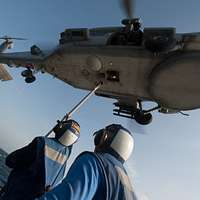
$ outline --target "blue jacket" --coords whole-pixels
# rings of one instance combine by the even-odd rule
[[[42,197],[36,200],[137,200],[131,186],[127,175],[121,163],[115,158],[111,155],[107,153],[103,154],[87,152],[83,152],[85,153],[80,154],[72,165],[67,175],[61,183],[51,191],[47,193]]]
[[[53,138],[36,137],[29,145],[14,152],[9,155],[6,160],[6,164],[11,168],[13,168],[8,178],[8,180],[5,195],[1,198],[4,200],[31,200],[37,197],[42,195],[47,187],[53,188],[56,184],[62,180],[64,174],[66,163],[70,155],[72,147],[66,147],[61,144]]]

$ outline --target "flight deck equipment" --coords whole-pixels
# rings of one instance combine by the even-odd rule
[[[56,126],[55,126],[44,136],[47,137],[53,132],[55,131],[53,130],[59,130],[57,129],[63,128],[64,124],[65,121],[71,117],[73,113],[77,111],[89,98],[98,90],[103,83],[101,82],[97,84],[95,88],[86,95],[78,104],[73,107],[71,111],[66,114],[62,119],[61,122],[59,119],[57,122]]]

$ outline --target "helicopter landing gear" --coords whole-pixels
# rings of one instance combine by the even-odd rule
[[[140,100],[138,100],[138,107],[140,108],[137,108],[135,113],[134,114],[134,118],[136,121],[137,122],[142,125],[146,125],[152,122],[152,114],[150,112],[146,111],[144,111],[142,105],[142,101]]]
[[[25,82],[27,83],[31,83],[35,81],[36,79],[36,77],[34,76],[30,77],[25,78]]]
[[[27,83],[31,83],[35,81],[36,79],[35,75],[34,77],[32,70],[31,72],[31,69],[27,68],[29,69],[22,71],[21,75],[24,77],[25,77],[25,82]]]
[[[29,69],[22,71],[21,75],[24,77],[27,77],[32,76],[32,71]]]
[[[151,112],[160,108],[160,106],[157,106],[151,109],[147,110],[143,110],[142,106],[142,102],[141,101],[137,101],[137,106],[133,106],[121,104],[118,102],[114,103],[114,104],[117,108],[118,109],[114,109],[113,112],[114,115],[124,117],[133,119],[138,123],[142,125],[147,125],[151,123],[153,118]]]
[[[138,108],[134,116],[135,121],[142,125],[147,125],[151,123],[152,121],[152,114],[150,113],[146,113],[142,111],[141,112]]]

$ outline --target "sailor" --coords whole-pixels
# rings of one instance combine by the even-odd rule
[[[94,133],[94,140],[95,148],[94,152],[84,152],[79,155],[74,162],[68,171],[67,176],[63,179],[62,183],[57,186],[51,191],[47,193],[37,200],[105,200],[135,200],[137,199],[134,192],[130,182],[129,178],[125,169],[123,165],[131,155],[134,145],[134,141],[132,136],[130,132],[119,124],[113,124]]]
[[[55,187],[64,177],[66,165],[72,149],[72,145],[78,140],[80,133],[80,126],[76,121],[72,120],[68,120],[63,122],[54,128],[55,137],[51,138],[43,137],[37,137],[28,145],[20,149],[15,151],[9,155],[6,159],[6,165],[12,169],[12,170],[8,178],[8,181],[6,185],[6,190],[4,196],[1,198],[4,200],[31,200],[36,198]]]

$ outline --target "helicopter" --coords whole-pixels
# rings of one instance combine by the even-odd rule
[[[11,44],[14,39],[24,39],[20,38],[5,37],[1,38],[5,40],[0,47],[0,63],[5,64],[11,67],[22,67],[26,68],[21,74],[25,79],[25,83],[31,83],[35,81],[37,72],[48,73],[74,87],[85,90],[92,90],[98,82],[103,83],[100,89],[95,92],[96,95],[117,100],[114,104],[113,114],[119,116],[134,119],[140,124],[145,125],[151,123],[152,119],[152,112],[156,110],[164,114],[181,113],[184,111],[196,109],[200,108],[200,41],[200,33],[176,33],[176,28],[172,27],[145,27],[141,29],[140,19],[133,17],[133,9],[134,1],[128,0],[122,0],[128,18],[122,20],[122,25],[117,27],[78,28],[68,28],[60,34],[59,44],[55,50],[43,51],[37,46],[33,45],[28,52],[23,52],[5,53],[5,50],[11,48]],[[154,102],[156,105],[146,109],[144,107],[144,102]],[[3,65],[1,65],[0,78],[4,73],[4,80],[7,73]]]

